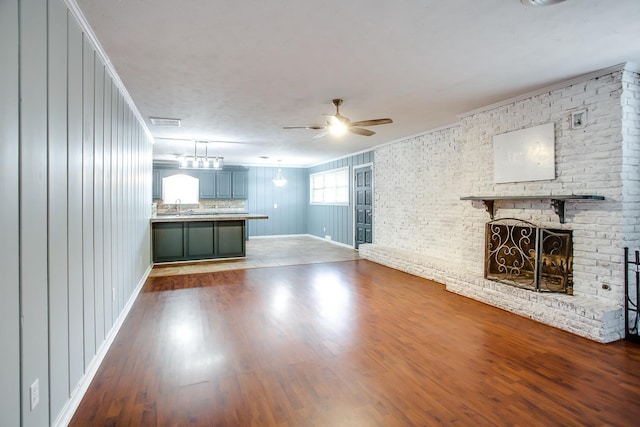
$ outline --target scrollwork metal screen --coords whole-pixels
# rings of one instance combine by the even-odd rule
[[[557,230],[540,228],[526,221],[514,219],[500,219],[487,223],[486,231],[485,260],[485,278],[527,289],[538,291],[572,293],[573,289],[572,264],[572,232],[567,230]]]

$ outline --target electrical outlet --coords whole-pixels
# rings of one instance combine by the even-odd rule
[[[274,203],[274,209],[277,209],[278,207],[277,203]]]
[[[30,386],[30,399],[31,403],[30,408],[32,412],[35,409],[39,402],[39,379],[36,379],[34,383]]]

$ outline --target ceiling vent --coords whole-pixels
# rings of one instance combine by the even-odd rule
[[[150,117],[149,119],[153,125],[159,126],[180,127],[181,125],[181,120],[179,119],[165,118],[158,118]]]
[[[527,6],[546,6],[553,5],[562,2],[566,0],[521,0],[521,3]]]

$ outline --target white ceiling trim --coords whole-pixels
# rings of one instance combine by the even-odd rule
[[[152,144],[155,142],[154,138],[144,119],[128,91],[114,67],[111,61],[98,40],[95,34],[75,0],[64,0],[71,14],[78,22],[80,27],[87,37],[104,63],[112,78],[116,85],[120,90],[126,103],[127,103],[143,128],[148,139]]]
[[[529,92],[495,103],[457,115],[460,120],[466,117],[498,108],[540,95],[544,93],[560,89],[569,86],[580,83],[619,71],[626,69],[628,69],[627,65],[632,63],[627,62],[602,69],[585,74],[566,80]]]

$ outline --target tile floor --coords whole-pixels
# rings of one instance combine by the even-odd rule
[[[200,273],[229,270],[279,266],[353,260],[359,258],[358,251],[316,238],[305,235],[295,236],[255,238],[246,241],[246,258],[234,260],[222,260],[156,265],[151,272],[150,277]]]

